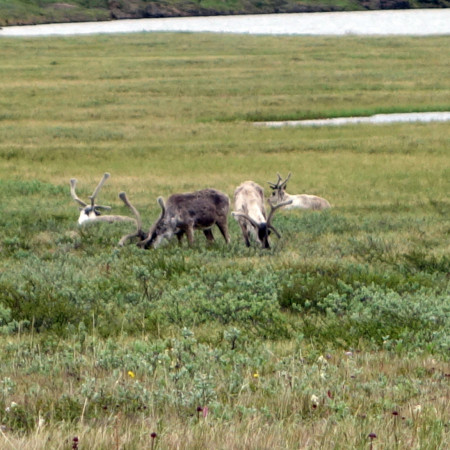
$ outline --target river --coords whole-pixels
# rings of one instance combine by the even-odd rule
[[[422,9],[418,10],[375,11],[320,13],[280,14],[229,16],[168,18],[127,20],[81,23],[51,24],[28,26],[13,26],[0,29],[0,36],[29,36],[70,35],[145,32],[202,32],[271,35],[331,35],[335,36],[354,35],[380,36],[385,35],[414,35],[418,36],[433,35],[450,35],[450,9]]]

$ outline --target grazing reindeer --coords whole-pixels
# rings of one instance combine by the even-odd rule
[[[97,196],[103,185],[110,176],[110,173],[105,173],[91,196],[89,197],[90,201],[90,205],[81,200],[77,195],[75,190],[76,188],[77,181],[74,177],[70,181],[70,190],[71,196],[80,206],[80,215],[77,223],[81,225],[88,222],[107,222],[109,223],[119,221],[135,221],[135,219],[126,216],[110,215],[101,215],[100,209],[108,211],[112,208],[109,206],[95,205],[95,199]]]
[[[302,209],[321,210],[330,208],[330,204],[326,199],[313,195],[303,194],[291,195],[286,192],[287,181],[290,179],[291,173],[288,176],[283,182],[281,175],[277,174],[279,180],[275,183],[268,182],[272,190],[272,193],[268,200],[269,204],[276,205],[287,200],[292,200],[291,204],[284,207],[284,209]]]
[[[234,195],[234,206],[236,211],[232,212],[233,217],[235,217],[241,228],[246,246],[250,247],[249,232],[253,234],[263,248],[270,249],[269,236],[272,230],[280,239],[280,235],[271,223],[274,212],[279,208],[291,203],[292,201],[283,202],[277,205],[271,205],[269,216],[267,218],[264,203],[264,192],[262,187],[252,181],[246,181],[236,188]]]
[[[229,199],[227,195],[214,189],[206,189],[195,192],[171,195],[165,203],[161,196],[157,199],[162,211],[160,216],[147,233],[143,232],[141,219],[138,211],[128,200],[124,192],[119,194],[120,198],[132,211],[136,217],[137,232],[122,237],[119,243],[120,247],[129,239],[136,237],[140,239],[137,245],[143,248],[157,248],[164,238],[169,239],[176,235],[180,243],[185,233],[190,246],[194,241],[194,229],[202,229],[208,241],[213,242],[214,238],[211,228],[216,224],[228,244],[230,240],[227,219],[229,208]]]

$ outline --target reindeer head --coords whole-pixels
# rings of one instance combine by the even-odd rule
[[[103,185],[110,175],[109,173],[105,173],[102,179],[90,197],[90,205],[81,200],[77,195],[75,191],[77,180],[73,178],[70,181],[70,192],[72,197],[80,206],[80,215],[78,221],[80,225],[85,223],[96,222],[104,222],[108,223],[119,222],[135,222],[135,219],[131,217],[118,215],[102,215],[100,210],[110,210],[111,206],[104,206],[95,204],[95,199]]]
[[[75,190],[76,188],[77,181],[74,177],[70,181],[70,192],[72,197],[80,206],[80,215],[78,221],[80,225],[89,220],[95,219],[97,217],[101,215],[101,211],[107,210],[111,210],[111,206],[104,206],[95,204],[95,199],[97,196],[103,185],[110,176],[110,173],[105,173],[93,193],[89,198],[90,200],[90,205],[81,200],[77,195]]]
[[[247,214],[242,212],[232,212],[233,217],[241,217],[247,220],[254,228],[259,242],[262,248],[266,249],[270,249],[269,236],[273,231],[279,239],[281,236],[280,234],[271,223],[273,215],[277,209],[292,203],[292,199],[275,205],[270,204],[270,211],[266,222],[258,223]]]
[[[121,238],[118,244],[119,246],[123,246],[127,240],[138,236],[139,240],[138,246],[149,236],[142,230],[142,222],[140,214],[136,208],[130,203],[125,192],[119,192],[119,198],[124,202],[126,206],[128,206],[135,216],[136,230],[135,232],[124,236]]]
[[[160,206],[162,211],[160,216],[157,220],[151,227],[149,231],[146,239],[141,243],[139,245],[144,248],[158,248],[164,239],[170,240],[173,237],[177,230],[177,225],[175,217],[169,218],[166,212],[166,207],[164,201],[162,197],[158,197],[157,201]]]
[[[274,228],[270,226],[269,227],[267,223],[260,223],[262,224],[258,224],[256,231],[258,239],[263,249],[270,249],[269,237],[270,233],[271,235],[272,229],[276,232]]]
[[[277,172],[278,179],[276,183],[267,182],[272,190],[272,193],[268,199],[269,205],[276,205],[285,201],[286,199],[286,191],[287,183],[291,176],[290,172],[288,176],[283,182],[281,175]]]
[[[136,245],[142,248],[148,248],[152,247],[155,248],[160,245],[161,241],[165,238],[170,239],[174,234],[173,229],[169,223],[165,219],[165,213],[166,211],[164,202],[161,196],[157,199],[162,209],[162,212],[158,220],[153,224],[148,233],[145,233],[142,229],[142,222],[140,214],[137,210],[129,201],[124,191],[119,194],[120,199],[131,209],[136,218],[136,232],[123,236],[119,242],[119,246],[123,246],[127,240],[136,237],[140,238]]]

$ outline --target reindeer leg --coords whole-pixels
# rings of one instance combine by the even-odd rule
[[[245,245],[248,247],[250,247],[249,233],[248,231],[247,224],[245,223],[241,223],[240,221],[239,225],[240,224],[242,232],[244,239]]]
[[[203,232],[205,236],[209,243],[210,242],[214,242],[214,238],[212,230],[209,227],[208,229],[204,229]]]
[[[225,217],[225,221],[221,222],[217,222],[216,224],[224,238],[227,244],[231,243],[230,242],[230,236],[228,230],[228,226],[226,218]]]
[[[185,231],[183,230],[181,230],[175,233],[178,240],[178,244],[181,245],[182,243],[182,239],[185,233]]]
[[[192,246],[194,242],[194,232],[193,225],[192,227],[191,225],[187,227],[186,232],[187,237],[189,245],[190,246]]]

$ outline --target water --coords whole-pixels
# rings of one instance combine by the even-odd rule
[[[0,30],[0,36],[34,36],[145,32],[201,32],[276,35],[331,35],[335,36],[350,35],[367,35],[371,36],[390,35],[450,35],[450,9],[424,9],[422,10],[374,11],[354,12],[283,14],[202,17],[146,19],[83,23],[53,24],[27,26],[19,26],[5,27]]]
[[[381,114],[365,117],[347,117],[324,119],[305,120],[293,121],[279,121],[257,122],[254,123],[255,126],[262,126],[274,128],[278,128],[288,126],[340,126],[350,124],[380,124],[405,122],[409,123],[418,122],[443,122],[450,121],[450,112],[427,112],[425,113],[407,113]]]

